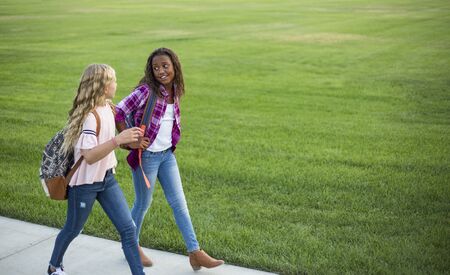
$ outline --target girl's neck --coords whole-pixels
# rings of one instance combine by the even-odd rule
[[[100,99],[96,106],[95,105],[95,109],[97,107],[103,107],[107,105],[107,99],[105,98],[101,98],[103,99]]]
[[[172,84],[165,86],[164,84],[164,87],[168,95],[167,103],[169,104],[173,104],[174,102],[174,91],[173,84]]]
[[[111,99],[112,98],[108,98],[104,96],[101,96],[98,100],[96,108],[97,107],[106,106]]]
[[[168,92],[169,94],[173,94],[174,90],[173,92],[173,85],[172,83],[168,85],[164,85],[164,87],[167,93]]]

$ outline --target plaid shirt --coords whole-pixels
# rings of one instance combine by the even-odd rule
[[[116,111],[115,122],[123,122],[130,113],[134,112],[134,118],[135,125],[140,125],[142,117],[150,92],[150,88],[146,83],[138,87],[129,95],[116,105]],[[159,87],[164,98],[157,97],[157,99],[152,117],[150,119],[150,125],[147,125],[145,136],[150,139],[150,144],[152,144],[158,133],[161,123],[161,119],[166,111],[168,94],[163,85]],[[177,142],[180,140],[181,134],[179,100],[176,96],[174,99],[174,106],[175,122],[172,129],[172,150],[175,150]]]

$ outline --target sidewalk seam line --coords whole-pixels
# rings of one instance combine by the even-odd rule
[[[28,246],[13,253],[0,258],[0,262],[1,261],[7,258],[15,255],[20,253],[25,250],[39,244],[52,238],[58,235],[56,233],[46,238],[41,240],[35,243],[32,243]]]

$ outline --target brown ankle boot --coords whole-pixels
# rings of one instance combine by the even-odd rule
[[[189,260],[193,270],[198,270],[202,267],[211,268],[216,267],[223,264],[225,262],[222,260],[218,260],[211,257],[205,252],[202,250],[198,250],[193,252],[189,253]]]
[[[151,267],[153,264],[153,263],[150,259],[150,258],[145,255],[143,249],[139,246],[138,245],[139,255],[143,266],[147,267]]]

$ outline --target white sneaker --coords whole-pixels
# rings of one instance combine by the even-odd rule
[[[50,268],[50,265],[48,268],[47,275],[67,275],[69,274],[65,273],[62,266],[58,268],[56,268],[56,271],[52,272]]]

